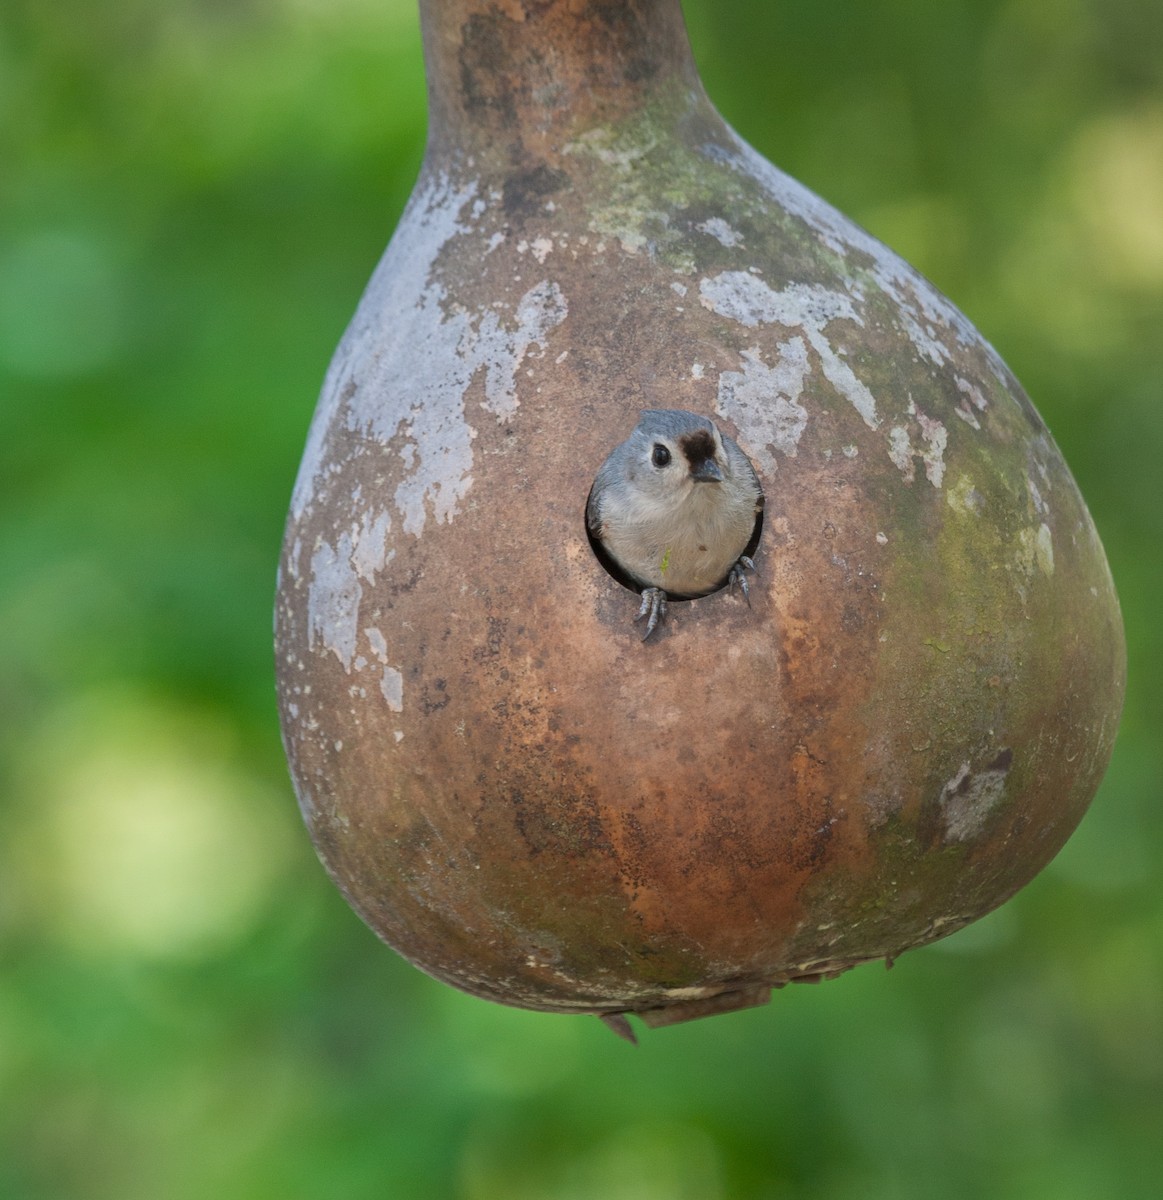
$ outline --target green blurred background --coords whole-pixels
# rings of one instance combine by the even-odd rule
[[[1125,609],[1131,669],[1127,709],[1110,773],[1079,832],[1051,867],[1010,905],[944,943],[821,986],[778,992],[770,1007],[649,1034],[635,1051],[592,1020],[507,1011],[435,984],[376,943],[325,879],[301,826],[282,760],[272,691],[271,605],[281,525],[312,408],[330,354],[406,200],[422,155],[425,102],[414,0],[5,0],[0,14],[0,1196],[7,1200],[142,1200],[399,1197],[505,1200],[966,1197],[1064,1200],[1163,1195],[1163,700],[1163,569],[1163,7],[1158,0],[840,0],[818,4],[686,0],[687,22],[708,89],[730,122],[761,151],[902,252],[965,310],[1025,382],[1071,463],[1103,536]]]

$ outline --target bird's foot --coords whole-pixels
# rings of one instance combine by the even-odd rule
[[[731,569],[728,578],[729,590],[732,594],[738,585],[750,608],[749,586],[745,571],[755,571],[755,563],[748,555],[742,555]]]
[[[660,621],[664,619],[667,611],[667,604],[664,589],[652,587],[642,590],[642,603],[638,613],[634,618],[635,622],[647,617],[647,624],[642,640],[648,639],[655,630]]]

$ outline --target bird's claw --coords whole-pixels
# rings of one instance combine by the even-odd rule
[[[634,621],[638,622],[645,618],[647,623],[641,640],[647,641],[667,615],[667,603],[665,589],[650,586],[641,592],[642,602]],[[747,571],[755,572],[755,562],[747,555],[742,555],[731,569],[728,576],[729,589],[732,593],[738,586],[750,608],[749,584],[746,575]]]
[[[649,638],[666,614],[667,604],[664,589],[651,587],[643,590],[642,595],[642,603],[638,613],[634,619],[635,622],[647,617],[647,626],[642,638],[643,642]]]
[[[755,571],[755,563],[748,555],[741,555],[736,564],[732,567],[728,577],[729,583],[729,590],[733,593],[736,587],[739,587],[750,608],[749,586],[745,571]]]

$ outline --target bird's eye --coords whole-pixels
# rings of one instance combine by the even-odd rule
[[[665,445],[656,442],[653,447],[651,459],[653,465],[659,468],[663,468],[669,464],[671,460],[671,453]]]

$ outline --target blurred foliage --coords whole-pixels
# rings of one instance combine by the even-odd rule
[[[686,0],[691,36],[710,93],[747,140],[907,256],[963,307],[1026,383],[1071,463],[1104,538],[1126,615],[1132,676],[1123,729],[1109,776],[1079,833],[1033,886],[985,921],[896,965],[778,994],[770,1007],[650,1034],[634,1052],[593,1021],[503,1010],[435,984],[383,949],[348,910],[313,858],[285,775],[271,691],[270,609],[283,514],[323,369],[413,184],[423,146],[424,85],[413,0],[6,0],[0,20],[0,1196],[21,1200],[104,1200],[424,1197],[496,1200],[981,1197],[1022,1200],[1157,1197],[1163,1172],[1163,808],[1163,639],[1153,613],[1163,592],[1163,336],[1163,7],[1155,0],[847,0],[811,5]]]

